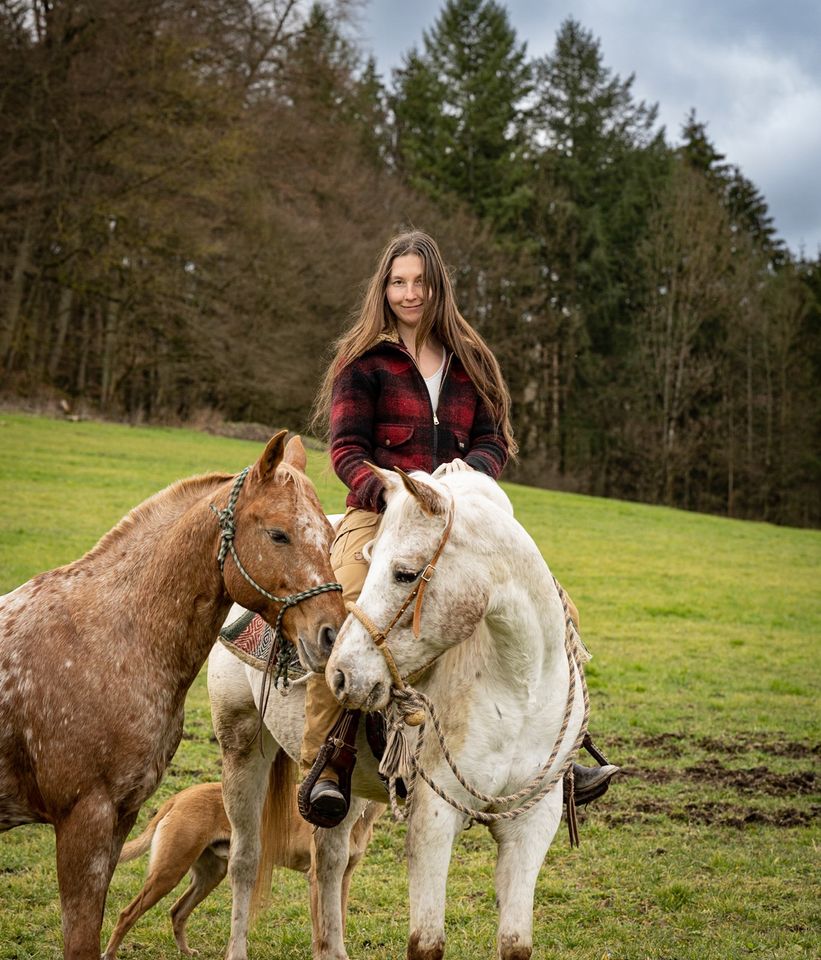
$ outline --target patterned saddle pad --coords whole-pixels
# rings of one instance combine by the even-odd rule
[[[272,649],[274,642],[274,629],[261,616],[250,611],[245,611],[237,619],[223,627],[219,634],[219,639],[227,649],[244,662],[256,669],[264,671],[268,668],[268,662],[275,663],[277,651]],[[289,674],[294,677],[304,675],[306,671],[300,663],[295,649],[291,647],[292,656],[289,662]]]

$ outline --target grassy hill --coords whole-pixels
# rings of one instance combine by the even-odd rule
[[[561,831],[540,875],[536,900],[536,955],[619,960],[764,957],[784,960],[814,956],[818,945],[817,871],[812,848],[818,843],[819,641],[821,634],[821,534],[505,484],[518,516],[581,611],[583,637],[595,656],[588,666],[593,734],[626,773],[583,820],[581,850],[571,852]],[[79,557],[133,505],[177,478],[213,470],[237,471],[257,457],[262,445],[179,430],[58,421],[0,413],[0,592],[11,589],[35,573]],[[52,832],[32,825],[0,836],[0,959],[61,957]],[[407,911],[401,828],[384,820],[353,888],[348,947],[352,957],[381,960],[404,955]],[[459,960],[494,956],[493,841],[476,826],[456,843],[449,887],[447,957]],[[253,935],[252,957],[270,960],[310,956],[310,932],[302,877],[277,873],[273,904]],[[194,781],[219,778],[218,749],[212,738],[203,676],[189,696],[185,739],[160,789],[140,817],[140,826],[159,801]],[[226,883],[192,916],[188,938],[204,958],[221,958],[228,934],[230,896]],[[120,955],[155,960],[176,955],[166,914],[170,899],[137,924]],[[139,889],[144,862],[118,869],[110,894],[104,936],[124,903]],[[310,453],[309,470],[328,512],[340,511],[345,495],[320,453]]]

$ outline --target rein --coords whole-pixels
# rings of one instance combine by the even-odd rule
[[[409,687],[394,691],[395,708],[398,716],[393,719],[391,733],[395,741],[402,737],[401,726],[405,721],[404,712],[408,710],[415,714],[421,708],[429,714],[443,755],[453,774],[466,791],[481,802],[495,805],[520,804],[511,809],[495,813],[488,813],[467,807],[444,790],[425,771],[420,762],[426,725],[422,723],[413,756],[409,756],[407,745],[394,747],[393,757],[389,759],[390,742],[379,771],[388,778],[392,813],[395,820],[407,820],[410,809],[417,777],[421,777],[436,794],[472,821],[486,825],[505,820],[513,820],[529,811],[565,777],[572,778],[572,765],[585,737],[589,718],[589,697],[584,674],[582,648],[568,609],[564,590],[556,582],[565,612],[565,650],[570,671],[568,693],[562,724],[549,757],[532,779],[516,793],[505,796],[488,795],[479,791],[464,778],[447,746],[435,706],[426,695]],[[565,762],[548,780],[544,780],[557,756],[568,727],[575,697],[576,673],[580,676],[583,697],[584,713],[578,734]],[[398,777],[406,778],[407,792],[404,811],[398,806],[395,783]],[[579,844],[575,824],[570,824],[575,812],[571,794],[567,807],[572,846]]]
[[[380,630],[369,616],[353,602],[347,602],[346,607],[363,625],[384,657],[393,681],[392,710],[388,741],[379,770],[388,780],[392,814],[396,821],[408,820],[417,778],[421,777],[436,794],[472,821],[487,824],[514,819],[528,812],[566,776],[570,778],[571,799],[568,803],[568,818],[575,811],[572,798],[572,765],[585,737],[589,718],[589,698],[583,667],[582,645],[570,615],[565,591],[554,578],[565,613],[565,649],[569,670],[568,694],[561,726],[548,759],[532,779],[516,793],[505,796],[488,795],[479,791],[465,779],[446,744],[440,721],[434,705],[426,695],[414,689],[402,678],[386,640],[414,599],[413,633],[418,639],[424,589],[432,577],[451,532],[454,513],[452,508],[442,536],[433,557],[385,630]],[[519,804],[509,810],[493,813],[471,809],[450,795],[434,782],[421,765],[420,758],[424,741],[426,712],[430,716],[443,756],[455,777],[468,793],[481,802],[496,805]],[[575,699],[577,673],[581,682],[584,712],[579,732],[565,762],[549,779],[544,781],[558,754],[568,728]],[[404,725],[420,727],[414,752],[411,756],[403,730]],[[405,809],[400,809],[396,795],[396,781],[403,778],[407,786]],[[575,832],[571,825],[571,843]]]
[[[268,656],[265,675],[268,680],[262,692],[261,716],[264,716],[271,684],[276,686],[281,678],[285,687],[289,684],[288,672],[294,646],[282,632],[282,622],[285,611],[305,600],[329,591],[342,591],[342,585],[336,582],[330,582],[284,597],[275,596],[260,585],[246,570],[239,559],[235,546],[236,522],[234,513],[241,489],[251,467],[247,466],[238,474],[231,489],[227,506],[220,511],[211,503],[210,508],[216,516],[221,532],[220,544],[217,559],[220,569],[223,574],[226,555],[230,554],[239,573],[257,592],[270,601],[281,605],[274,625],[274,636]],[[271,665],[276,652],[276,674],[271,681]]]

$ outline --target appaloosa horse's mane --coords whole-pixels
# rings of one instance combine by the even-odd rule
[[[154,494],[131,510],[84,555],[67,566],[74,567],[106,557],[110,551],[132,537],[142,537],[152,526],[159,527],[177,517],[183,509],[203,496],[206,491],[230,480],[232,474],[210,473],[176,481]]]
[[[154,494],[131,510],[84,555],[66,566],[72,568],[107,557],[111,550],[121,545],[131,537],[144,538],[153,525],[160,532],[164,532],[164,525],[176,519],[182,511],[202,497],[207,491],[231,480],[233,475],[221,473],[210,473],[178,480]],[[293,483],[301,496],[307,491],[316,489],[309,478],[289,464],[283,462],[277,467],[274,478],[276,482],[284,484]]]

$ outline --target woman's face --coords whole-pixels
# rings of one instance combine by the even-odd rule
[[[423,279],[423,260],[416,254],[407,254],[393,259],[386,289],[386,296],[388,304],[399,324],[410,330],[414,329],[422,318],[426,295]]]

